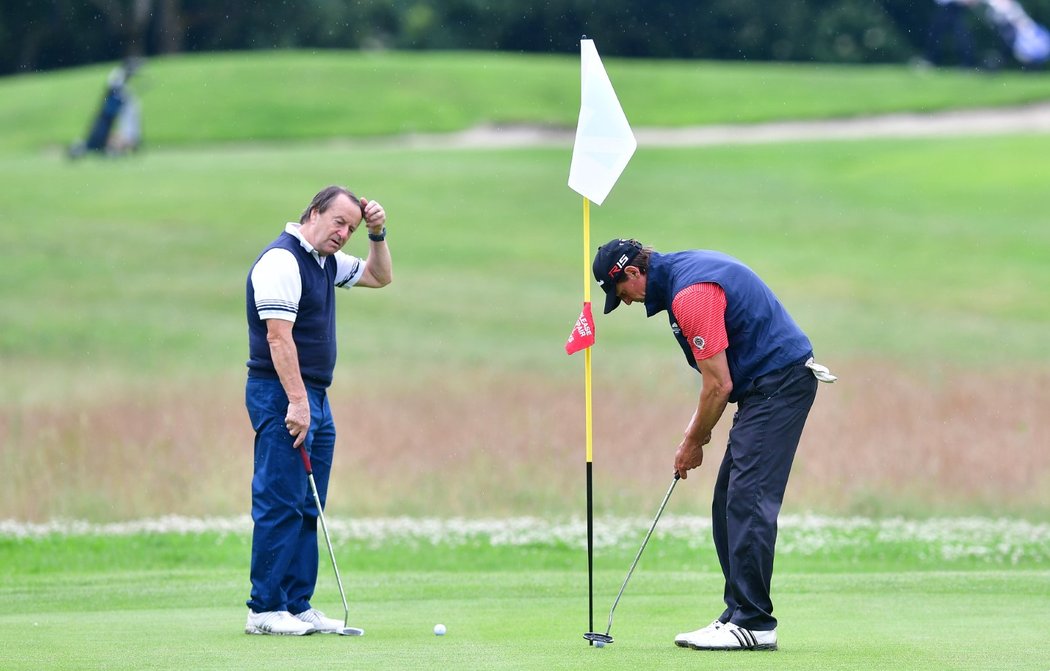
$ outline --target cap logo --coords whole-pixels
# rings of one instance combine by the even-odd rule
[[[706,344],[704,339],[700,336],[696,336],[692,339],[692,343],[696,349],[702,351]]]
[[[629,261],[629,256],[624,253],[617,261],[611,269],[610,268],[609,275],[611,277],[616,277],[623,269]]]

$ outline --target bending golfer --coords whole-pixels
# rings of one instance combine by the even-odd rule
[[[829,382],[835,379],[824,367],[813,363],[811,343],[763,281],[740,261],[714,251],[699,250],[660,254],[634,240],[615,239],[599,248],[592,265],[595,278],[606,294],[605,314],[622,303],[643,302],[648,318],[666,309],[674,335],[689,365],[700,372],[703,378],[699,400],[674,459],[674,469],[683,479],[703,462],[703,448],[729,402],[738,405],[715,486],[712,509],[714,542],[725,580],[725,610],[709,626],[676,636],[675,644],[700,650],[777,649],[777,637],[770,592],[778,516],[794,455],[816,392],[818,378]]]
[[[322,507],[326,498],[336,434],[326,391],[332,381],[336,358],[335,287],[384,287],[392,280],[392,262],[385,238],[386,212],[378,202],[361,199],[342,187],[331,186],[317,193],[297,223],[288,223],[283,233],[265,248],[252,267],[247,282],[247,314],[250,354],[245,403],[255,432],[252,501],[253,532],[251,562],[251,587],[246,633],[302,635],[317,632],[338,632],[344,623],[328,617],[310,606],[318,571],[317,513],[298,448],[308,450]],[[366,227],[370,243],[365,261],[339,251],[361,226]]]

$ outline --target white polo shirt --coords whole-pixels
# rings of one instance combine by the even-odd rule
[[[260,320],[277,319],[295,322],[302,291],[301,277],[298,263],[292,253],[285,249],[274,248],[269,250],[259,259],[251,273],[251,280],[254,290],[254,299]],[[284,231],[296,238],[304,249],[309,252],[323,269],[327,261],[336,263],[335,287],[348,289],[357,283],[363,275],[365,267],[364,261],[341,251],[326,257],[320,256],[309,242],[302,237],[299,223],[289,222]]]

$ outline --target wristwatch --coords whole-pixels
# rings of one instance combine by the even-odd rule
[[[377,242],[385,241],[387,231],[385,225],[379,234],[375,234],[370,231],[369,230],[368,237],[371,241]]]

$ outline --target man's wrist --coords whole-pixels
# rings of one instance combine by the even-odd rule
[[[695,430],[687,431],[685,435],[686,442],[698,446],[696,447],[701,447],[710,441],[711,433],[710,431],[705,434]]]
[[[368,237],[370,241],[377,242],[381,242],[385,240],[387,231],[386,227],[384,226],[379,233],[374,233],[371,231],[368,232]]]

